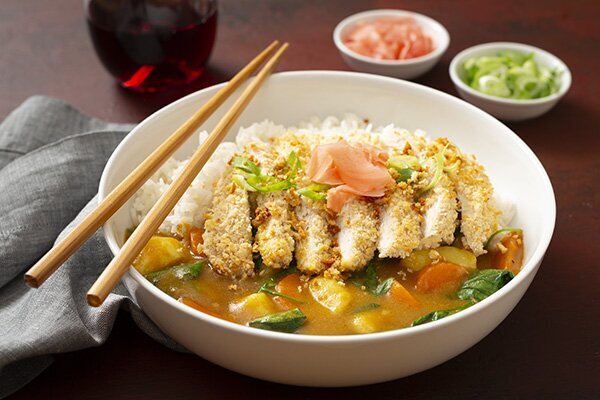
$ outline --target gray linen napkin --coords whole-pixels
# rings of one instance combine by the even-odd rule
[[[112,257],[100,230],[51,277],[37,290],[26,286],[22,277],[23,273],[52,246],[55,241],[71,228],[96,205],[96,192],[101,173],[110,154],[132,126],[124,124],[114,124],[90,118],[61,101],[47,97],[37,96],[29,99],[7,117],[0,127],[0,399],[7,396],[26,384],[52,363],[52,354],[72,351],[102,344],[107,339],[119,309],[128,310],[139,327],[157,341],[175,350],[186,351],[162,333],[141,311],[131,298],[121,283],[100,308],[89,307],[85,300],[85,293]]]

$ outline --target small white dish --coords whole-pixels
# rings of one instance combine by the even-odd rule
[[[537,117],[549,111],[566,94],[570,87],[572,78],[570,71],[566,64],[556,56],[540,48],[524,44],[509,42],[494,42],[478,45],[465,49],[456,55],[451,62],[449,69],[450,77],[461,97],[471,103],[498,118],[507,121],[519,121]],[[535,62],[542,66],[561,71],[559,91],[554,94],[537,99],[520,100],[516,99],[509,99],[488,95],[471,88],[465,81],[465,72],[463,65],[466,60],[473,57],[490,56],[494,55],[503,50],[509,50],[527,54],[533,53]]]
[[[334,43],[345,61],[353,70],[404,79],[414,79],[426,73],[438,62],[449,46],[450,38],[448,31],[438,22],[431,18],[421,14],[409,11],[389,9],[382,9],[363,12],[352,15],[341,21],[336,27],[333,34]],[[345,45],[343,40],[350,31],[357,23],[376,20],[383,17],[412,17],[415,21],[433,41],[434,48],[432,52],[420,57],[404,60],[381,60],[359,54],[351,50]]]

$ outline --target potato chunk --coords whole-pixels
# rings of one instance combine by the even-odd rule
[[[352,300],[352,296],[349,290],[343,286],[336,280],[322,277],[317,277],[310,281],[309,285],[309,289],[314,299],[320,304],[334,313],[339,314],[346,310]]]
[[[149,241],[133,263],[134,267],[143,275],[170,267],[184,260],[185,256],[185,248],[179,240],[171,237],[153,236]]]
[[[230,308],[232,312],[243,314],[247,317],[253,319],[274,313],[278,310],[276,306],[269,296],[261,292],[251,294],[245,297],[240,301],[231,305]]]
[[[363,312],[354,316],[352,320],[353,329],[357,333],[363,334],[376,332],[380,330],[379,322],[380,318],[380,314],[373,312]]]
[[[477,259],[475,255],[470,251],[450,246],[443,246],[435,249],[440,255],[444,261],[455,264],[459,265],[465,268],[470,272],[474,272],[477,268]]]
[[[409,256],[405,258],[400,261],[400,265],[405,268],[414,272],[418,272],[426,266],[431,264],[432,261],[429,255],[430,250],[417,250],[412,252]]]
[[[451,246],[443,246],[435,249],[414,251],[407,257],[400,261],[400,265],[405,268],[417,272],[436,261],[438,257],[432,257],[435,253],[439,254],[439,257],[444,261],[462,266],[470,272],[474,272],[477,268],[477,259],[474,254],[470,251]]]

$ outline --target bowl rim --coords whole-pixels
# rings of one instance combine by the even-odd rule
[[[452,102],[460,102],[465,107],[487,119],[494,124],[499,124],[503,135],[525,153],[544,182],[548,203],[546,208],[548,229],[544,230],[538,243],[528,262],[523,266],[521,272],[509,283],[489,297],[462,311],[440,320],[418,326],[365,334],[331,335],[311,335],[283,333],[259,329],[220,319],[191,308],[171,297],[153,285],[136,270],[131,265],[126,274],[157,298],[187,315],[207,323],[242,334],[289,343],[316,343],[325,344],[348,343],[363,343],[371,341],[384,341],[399,337],[409,337],[457,323],[471,315],[489,308],[493,302],[506,296],[510,291],[537,271],[536,266],[540,264],[548,247],[555,228],[556,214],[556,202],[551,182],[541,162],[524,141],[505,125],[487,113],[463,100],[441,91],[416,83],[377,75],[346,71],[307,70],[275,73],[269,79],[274,81],[306,77],[326,79],[331,78],[343,78],[344,80],[363,79],[400,86],[414,87],[437,96],[441,96]],[[125,148],[136,132],[146,129],[155,119],[208,92],[216,91],[227,83],[223,83],[211,86],[190,94],[156,111],[141,122],[124,138],[111,155],[103,171],[99,184],[98,199],[103,200],[108,193],[107,188],[108,172],[113,169],[120,152]],[[117,234],[113,231],[110,220],[102,226],[104,238],[114,255],[121,249],[116,240]]]
[[[440,57],[447,49],[450,43],[450,36],[447,30],[441,23],[426,15],[411,11],[399,9],[374,9],[353,14],[345,18],[336,25],[333,32],[333,41],[338,50],[347,56],[365,62],[383,66],[406,66],[420,64]],[[381,60],[359,54],[350,49],[343,43],[341,35],[342,31],[348,26],[355,24],[362,20],[378,16],[410,16],[415,17],[430,27],[441,32],[441,36],[435,38],[440,40],[437,47],[431,52],[421,56],[404,60]]]
[[[572,76],[570,70],[565,62],[553,54],[543,49],[527,44],[515,42],[488,42],[469,47],[456,54],[451,61],[449,67],[449,75],[456,88],[464,91],[476,97],[501,104],[510,105],[536,105],[548,103],[555,101],[563,97],[568,91],[572,83]],[[469,55],[478,50],[515,50],[523,52],[539,53],[553,60],[562,71],[560,86],[559,90],[551,95],[536,99],[510,99],[489,95],[478,91],[472,88],[468,85],[459,77],[458,70],[462,65],[463,61],[470,56]]]

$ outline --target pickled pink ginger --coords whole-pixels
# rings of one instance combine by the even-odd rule
[[[323,183],[333,186],[327,193],[327,207],[334,211],[339,212],[347,201],[357,196],[382,197],[385,193],[385,188],[395,182],[387,168],[388,155],[385,151],[369,145],[359,144],[353,146],[343,140],[335,143],[319,145],[314,150],[306,170],[308,176],[313,182]]]
[[[434,46],[431,37],[424,33],[421,28],[412,17],[387,17],[371,21],[358,23],[344,40],[344,43],[348,48],[357,53],[365,56],[383,60],[404,60],[419,57],[428,54],[434,50]]]

